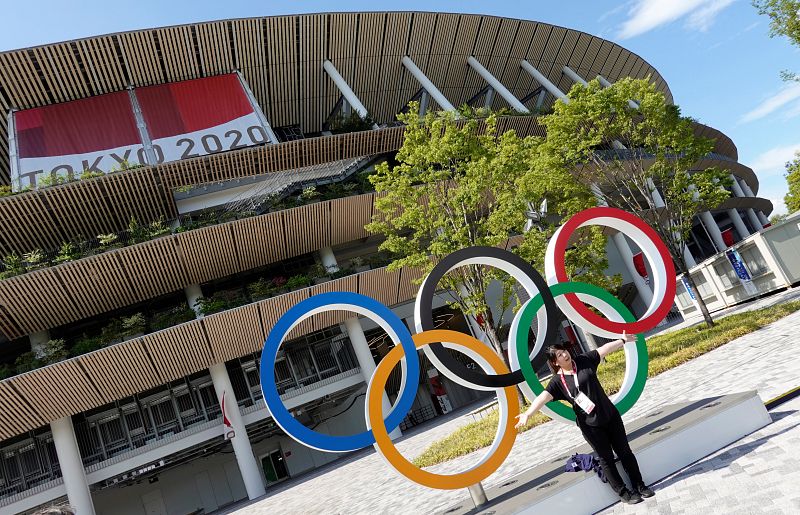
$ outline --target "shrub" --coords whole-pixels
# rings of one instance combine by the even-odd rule
[[[156,314],[152,319],[150,323],[150,326],[153,331],[157,331],[183,323],[196,319],[196,313],[189,307],[185,305],[180,305],[172,308],[167,311]]]
[[[35,357],[43,364],[51,364],[62,361],[68,357],[68,353],[65,344],[65,340],[61,339],[51,339],[44,344],[36,353]]]
[[[58,264],[67,262],[75,260],[80,258],[82,254],[78,246],[71,242],[63,242],[55,259],[55,263]]]
[[[104,342],[100,337],[88,337],[85,333],[72,347],[70,350],[70,355],[76,356],[88,353],[105,347]]]
[[[131,337],[144,332],[146,327],[146,319],[142,313],[136,313],[128,317],[121,317],[121,324],[123,332],[123,337]]]
[[[4,185],[0,185],[0,197],[5,197],[10,196],[14,194],[10,186]]]
[[[273,281],[262,277],[259,280],[252,283],[247,286],[248,292],[253,300],[266,298],[272,296],[275,292],[275,287]]]
[[[299,274],[293,276],[288,279],[286,283],[286,287],[291,291],[295,290],[309,286],[309,278],[305,275]]]
[[[26,263],[27,270],[33,270],[41,268],[47,266],[44,253],[41,249],[35,249],[23,255],[23,258]]]
[[[16,374],[21,374],[41,367],[43,364],[36,356],[33,352],[26,352],[18,357],[15,361]]]
[[[128,229],[129,243],[134,244],[140,243],[149,240],[148,228],[140,224],[135,217],[131,217],[128,225]]]
[[[23,260],[15,252],[11,252],[13,253],[8,255],[3,259],[3,265],[5,269],[0,277],[5,278],[10,277],[21,274],[25,272],[25,266]]]
[[[101,246],[102,250],[108,250],[116,248],[119,248],[119,243],[117,234],[112,233],[107,234],[101,234],[97,236],[98,239]]]

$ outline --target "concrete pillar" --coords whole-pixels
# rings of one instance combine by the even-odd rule
[[[346,100],[359,114],[362,118],[366,117],[368,113],[367,110],[332,63],[328,60],[323,61],[323,67],[335,84]]]
[[[610,87],[612,84],[601,75],[598,75],[597,78],[601,85],[605,88]],[[638,103],[634,101],[629,99],[628,102],[629,107],[633,109],[637,109],[639,108],[639,104]]]
[[[421,117],[426,114],[429,106],[430,96],[424,89],[421,94],[419,113]]]
[[[759,226],[759,230],[763,228],[765,225],[769,224],[769,220],[763,212],[759,210],[754,210],[760,222]],[[745,180],[741,180],[740,185],[746,196],[751,197],[755,197],[754,193]]]
[[[54,445],[69,503],[77,515],[94,515],[95,512],[90,491],[77,442],[71,418],[69,416],[50,422]]]
[[[484,102],[484,109],[488,109],[487,110],[491,109],[495,96],[495,90],[492,88],[490,86],[485,95]]]
[[[327,271],[331,273],[339,271],[339,267],[336,259],[331,247],[324,247],[319,249],[319,253],[323,266]]]
[[[760,220],[752,208],[747,208],[746,211],[749,221],[754,228],[758,233],[763,227],[763,226]],[[738,180],[734,175],[730,175],[732,182],[732,189],[735,196],[738,197],[743,198],[748,196],[744,191]]]
[[[198,284],[191,284],[186,287],[184,291],[188,302],[189,306],[195,313],[196,318],[202,318],[205,316],[201,313],[199,305],[196,304],[199,298],[203,297],[202,290]]]
[[[232,444],[237,462],[249,499],[252,500],[262,496],[266,493],[259,466],[253,452],[239,409],[232,385],[224,363],[213,364],[209,369],[216,395],[221,405],[225,399],[225,414],[231,425],[235,434],[230,440]]]
[[[507,102],[508,102],[511,108],[519,112],[526,113],[531,112],[498,80],[476,59],[472,56],[468,56],[467,62],[491,87],[495,91]]]
[[[741,217],[736,209],[728,209],[727,212],[733,223],[734,227],[739,235],[743,239],[750,235],[750,233],[744,223]]]
[[[718,252],[724,251],[727,247],[723,240],[721,232],[711,213],[707,211],[703,211],[699,215],[702,223],[712,240]]]
[[[540,72],[528,62],[525,60],[521,60],[521,67],[542,85],[546,90],[557,98],[568,104],[569,100],[568,97],[551,82]]]
[[[568,66],[564,65],[562,69],[563,73],[569,77],[573,82],[578,83],[584,85],[584,86],[588,84],[587,81],[580,76],[573,70]]]
[[[402,59],[402,63],[417,80],[427,92],[439,105],[444,111],[456,111],[456,109],[416,65],[410,57],[404,56]]]
[[[653,293],[650,287],[645,283],[644,279],[640,276],[633,263],[633,254],[625,237],[620,231],[611,236],[621,256],[626,268],[631,276],[638,293],[644,303],[649,306],[653,298]]]
[[[42,330],[30,334],[29,337],[31,351],[38,357],[42,355],[45,345],[50,339],[49,330]]]
[[[370,350],[361,324],[357,317],[352,317],[345,320],[344,324],[363,375],[365,382],[369,383],[374,373],[376,366]],[[385,391],[382,393],[382,411],[385,418],[391,410],[391,404]],[[388,434],[393,440],[402,436],[401,429],[398,427]]]

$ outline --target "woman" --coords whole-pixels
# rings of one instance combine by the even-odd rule
[[[636,459],[630,448],[621,416],[603,389],[596,375],[597,366],[605,356],[623,348],[624,344],[635,340],[635,336],[623,333],[623,338],[608,343],[597,349],[572,358],[564,345],[556,343],[547,349],[548,363],[553,371],[553,375],[545,390],[536,398],[528,410],[518,416],[517,428],[524,426],[530,417],[548,403],[554,400],[563,400],[571,403],[575,412],[577,424],[586,440],[594,450],[609,484],[624,503],[633,504],[641,502],[643,497],[651,497],[655,493],[644,484]],[[633,489],[628,489],[618,472],[614,459],[615,451],[632,483]]]

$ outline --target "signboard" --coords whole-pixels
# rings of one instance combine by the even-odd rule
[[[758,293],[757,287],[753,284],[751,275],[740,255],[737,250],[726,250],[726,255],[732,266],[743,287],[748,294],[753,295]]]
[[[10,126],[15,137],[10,138],[12,162],[12,185],[15,190],[45,185],[44,177],[56,176],[71,180],[80,179],[82,172],[107,173],[140,164],[157,164],[238,149],[271,142],[269,126],[243,82],[237,74],[224,75],[151,86],[16,112],[11,115]]]
[[[245,92],[236,73],[218,76],[139,88],[134,91],[153,147],[157,162],[174,161],[248,147],[269,142],[267,133]]]
[[[77,179],[85,171],[105,174],[114,168],[122,168],[124,163],[132,164],[145,163],[144,152],[128,92],[118,92],[75,101],[15,112],[12,117],[15,130],[18,162],[12,177],[12,184],[16,190],[28,187],[36,187],[45,178],[53,175],[67,179]]]

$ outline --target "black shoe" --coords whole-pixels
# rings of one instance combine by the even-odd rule
[[[655,492],[644,484],[642,484],[637,487],[637,490],[641,497],[645,498],[649,498],[655,496]]]
[[[627,504],[637,504],[642,502],[643,500],[639,493],[630,491],[626,489],[621,493],[619,495],[621,501]]]

